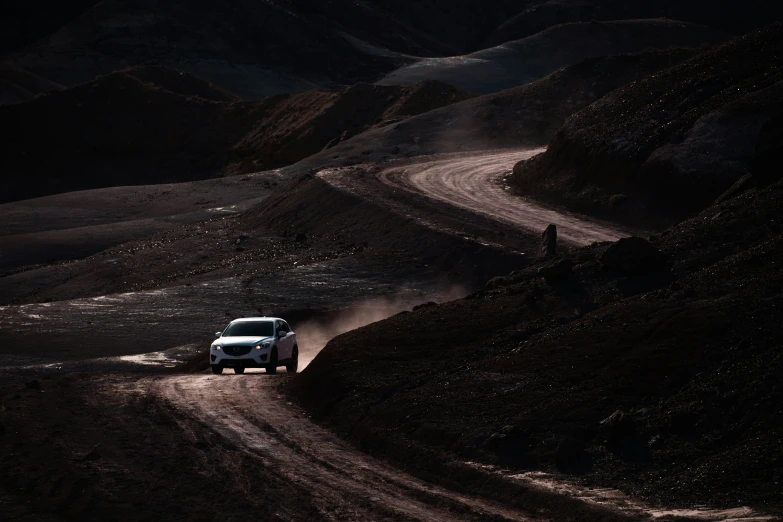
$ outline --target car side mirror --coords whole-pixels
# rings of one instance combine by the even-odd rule
[[[278,334],[278,338],[283,338],[287,336],[287,332],[281,331],[279,331]]]
[[[216,332],[215,333],[216,337],[220,337],[222,336],[222,332],[218,332],[220,331]]]

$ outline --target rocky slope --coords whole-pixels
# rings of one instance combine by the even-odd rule
[[[240,101],[239,97],[231,92],[200,78],[175,69],[158,66],[141,66],[123,70],[120,74],[136,79],[147,87],[161,89],[176,94],[189,97],[196,97],[207,100],[221,102],[229,102]],[[107,96],[111,95],[110,91],[105,93],[97,93]]]
[[[21,104],[0,107],[0,119],[18,122],[15,137],[2,143],[3,202],[72,190],[119,185],[183,181],[274,168],[297,161],[364,130],[391,120],[397,120],[465,99],[468,95],[444,84],[428,82],[408,87],[384,87],[361,84],[340,92],[315,91],[294,95],[280,95],[253,102],[238,101],[234,95],[192,75],[158,67],[144,67],[109,74],[94,81]]]
[[[75,0],[67,2],[62,2],[55,0],[9,0],[3,3],[2,17],[0,17],[0,56],[21,48],[49,35],[73,20],[96,4],[99,0]]]
[[[200,2],[143,0],[137,1],[100,2],[75,20],[44,39],[13,54],[7,59],[14,64],[65,85],[74,85],[131,65],[163,65],[185,70],[248,98],[258,98],[281,92],[301,92],[317,87],[330,87],[371,80],[394,68],[400,59],[366,52],[341,36],[335,25],[316,16],[301,16],[285,2],[242,2],[227,4]]]
[[[777,316],[783,303],[780,259],[783,236],[779,215],[783,194],[780,170],[781,127],[779,118],[767,126],[748,183],[702,213],[650,240],[626,239],[614,244],[597,244],[493,280],[484,289],[460,301],[423,307],[335,338],[289,387],[316,418],[363,448],[434,479],[477,488],[466,461],[575,476],[588,483],[617,487],[655,502],[686,506],[701,504],[730,507],[745,505],[779,514],[783,509],[780,482],[783,471],[778,445],[783,432],[783,365]]]
[[[695,55],[695,50],[675,49],[607,57],[593,58],[559,70],[540,80],[523,86],[466,100],[410,118],[403,122],[367,131],[302,161],[297,167],[317,167],[344,165],[432,154],[510,147],[545,145],[570,115],[620,86],[668,67]]]
[[[771,21],[783,17],[783,6],[777,3],[764,0],[725,0],[717,3],[706,0],[690,0],[685,2],[666,0],[650,0],[631,2],[620,0],[549,0],[529,5],[499,26],[480,46],[486,48],[529,36],[553,26],[565,23],[650,18],[666,18],[705,25],[723,31],[739,35],[762,27]]]
[[[515,166],[513,180],[522,192],[559,204],[598,214],[655,226],[674,222],[701,210],[745,174],[762,126],[779,108],[783,91],[781,60],[783,53],[783,26],[778,23],[760,31],[741,37],[664,71],[618,89],[576,114],[557,132],[547,152],[533,161]]]
[[[233,147],[232,155],[246,160],[230,167],[229,173],[264,170],[292,164],[323,149],[329,149],[346,140],[369,129],[396,125],[407,118],[469,99],[472,95],[437,81],[424,81],[416,85],[408,86],[382,86],[367,84],[358,84],[338,93],[329,93],[316,91],[294,95],[284,95],[259,102],[254,112],[262,115],[249,133]]]
[[[41,94],[46,94],[55,91],[64,89],[63,86],[40,77],[22,69],[5,64],[0,64],[0,105],[23,102],[30,100]]]
[[[541,78],[564,66],[574,64],[586,58],[637,52],[650,49],[664,49],[681,46],[696,46],[724,41],[724,33],[702,26],[666,20],[631,20],[627,21],[562,24],[525,38],[463,56],[425,59],[400,68],[382,79],[379,83],[392,85],[413,83],[426,79],[437,79],[471,92],[486,94],[525,84]]]
[[[540,0],[457,0],[449,2],[410,0],[364,0],[360,1],[342,0],[327,3],[308,0],[289,1],[300,14],[315,10],[323,19],[335,21],[342,30],[360,39],[394,51],[420,56],[434,56],[460,54],[473,50],[496,27],[518,12],[520,8]]]
[[[783,15],[783,9],[774,2],[729,0],[716,6],[703,0],[684,2],[653,0],[632,3],[615,0],[510,0],[435,2],[370,0],[354,1],[272,0],[265,2],[234,2],[226,6],[201,2],[115,1],[82,0],[66,3],[41,0],[33,3],[13,1],[3,17],[0,53],[16,65],[66,86],[90,80],[99,75],[134,65],[161,64],[185,70],[251,99],[283,92],[299,92],[315,88],[334,88],[379,78],[415,57],[457,56],[529,37],[563,23],[662,17],[705,25],[732,34],[741,34]]]
[[[84,13],[85,1],[67,8],[59,7],[51,11],[68,11],[56,18],[66,25],[49,27],[27,9],[19,9],[18,24],[35,27],[39,40],[17,50],[7,58],[15,64],[57,82],[70,85],[91,80],[98,75],[135,65],[158,64],[185,70],[248,98],[258,98],[278,93],[300,92],[316,88],[334,89],[364,81],[372,81],[409,60],[402,55],[438,56],[468,52],[498,25],[517,12],[516,2],[508,0],[464,0],[446,5],[434,2],[386,2],[382,0],[317,2],[312,0],[216,3],[178,0],[169,2],[120,0],[97,2]]]

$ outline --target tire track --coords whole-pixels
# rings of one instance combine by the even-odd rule
[[[521,521],[534,520],[528,515],[490,501],[450,491],[418,479],[362,453],[326,430],[309,421],[306,414],[279,395],[273,386],[279,379],[249,374],[242,377],[187,375],[147,381],[152,392],[164,398],[235,444],[246,453],[260,460],[260,465],[272,467],[280,474],[310,491],[317,500],[323,518],[331,520],[416,520],[437,522],[498,520]]]
[[[558,239],[576,246],[585,246],[595,242],[612,241],[632,235],[632,231],[588,217],[545,207],[528,199],[509,194],[502,182],[515,163],[539,153],[544,149],[522,150],[478,153],[467,156],[455,156],[435,159],[386,169],[378,174],[379,179],[387,185],[420,193],[449,204],[538,233],[542,232],[550,223],[558,225]]]

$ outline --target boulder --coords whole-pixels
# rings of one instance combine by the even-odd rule
[[[655,247],[646,240],[638,237],[630,237],[621,239],[609,247],[600,257],[600,261],[604,269],[628,274],[664,270],[666,263],[665,256]]]
[[[545,230],[542,235],[541,251],[542,257],[548,258],[557,255],[557,226],[551,223]]]

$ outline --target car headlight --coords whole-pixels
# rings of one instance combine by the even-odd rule
[[[269,341],[265,342],[260,345],[255,346],[256,351],[257,350],[266,349],[270,347],[271,346],[271,342],[267,342]]]
[[[214,349],[219,351],[220,349],[221,351],[221,346],[213,346]]]

